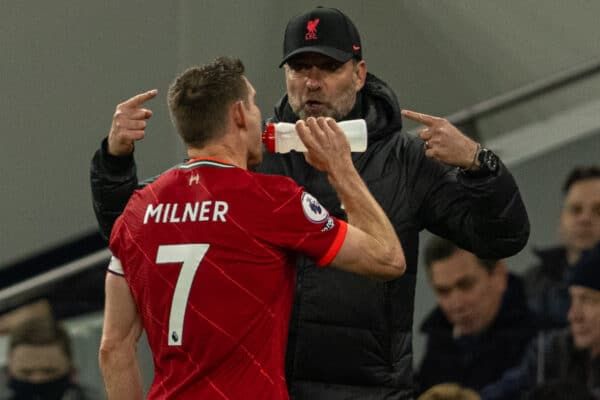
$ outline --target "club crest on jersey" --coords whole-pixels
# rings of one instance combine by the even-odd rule
[[[301,200],[304,213],[308,220],[314,223],[320,223],[326,220],[329,215],[327,211],[310,193],[304,192]]]

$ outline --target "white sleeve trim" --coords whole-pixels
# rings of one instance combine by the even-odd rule
[[[111,259],[109,263],[108,268],[109,271],[119,275],[124,275],[124,271],[121,263],[119,259],[114,256],[111,256]]]

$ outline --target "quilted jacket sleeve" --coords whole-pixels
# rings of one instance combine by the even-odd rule
[[[100,148],[96,151],[91,161],[90,174],[90,178],[94,210],[102,236],[108,241],[113,225],[115,221],[124,209],[132,193],[138,186],[138,181],[136,173],[136,165],[133,156],[117,157],[110,155],[107,151],[107,141],[105,137]]]

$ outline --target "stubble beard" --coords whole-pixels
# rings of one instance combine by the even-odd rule
[[[305,107],[305,103],[300,102],[299,96],[288,96],[288,102],[293,112],[301,119],[305,119],[309,117],[330,117],[337,121],[341,120],[348,115],[354,106],[356,99],[356,95],[353,84],[350,84],[341,92],[339,96],[328,103],[323,112],[318,113],[312,112]]]

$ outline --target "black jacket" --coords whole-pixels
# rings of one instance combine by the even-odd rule
[[[314,268],[311,260],[299,258],[296,297],[291,321],[286,366],[286,373],[291,394],[294,399],[403,399],[412,397],[412,320],[417,267],[418,235],[423,228],[451,240],[485,258],[503,258],[514,254],[525,246],[529,233],[528,218],[514,179],[502,164],[494,177],[474,178],[425,157],[421,139],[401,133],[400,108],[394,94],[383,81],[370,74],[348,119],[365,118],[370,132],[367,152],[352,155],[356,168],[391,220],[401,240],[408,266],[406,275],[392,282],[382,283],[333,269]],[[101,227],[106,235],[136,185],[135,168],[132,157],[125,157],[112,164],[104,148],[97,152],[92,161],[91,176],[95,210]],[[344,218],[344,212],[325,175],[309,166],[300,153],[289,153],[281,155],[266,154],[259,172],[288,175],[311,192],[332,214]],[[275,109],[275,120],[294,122],[298,118],[291,112],[285,95]]]
[[[568,274],[572,271],[567,262],[566,251],[565,247],[554,247],[548,249],[534,251],[539,259],[539,264],[533,267],[526,272],[524,276],[524,281],[528,304],[531,310],[536,313],[544,329],[559,329],[567,326],[567,314],[570,303],[570,296],[568,290]]]
[[[535,318],[527,307],[522,282],[515,275],[509,275],[508,285],[496,318],[484,332],[476,335],[466,335],[455,339],[453,333],[453,327],[438,306],[422,323],[421,331],[427,335],[427,346],[425,355],[418,374],[419,388],[423,391],[438,383],[453,382],[477,390],[501,378],[503,372],[519,363],[530,340],[535,336],[537,329]]]

